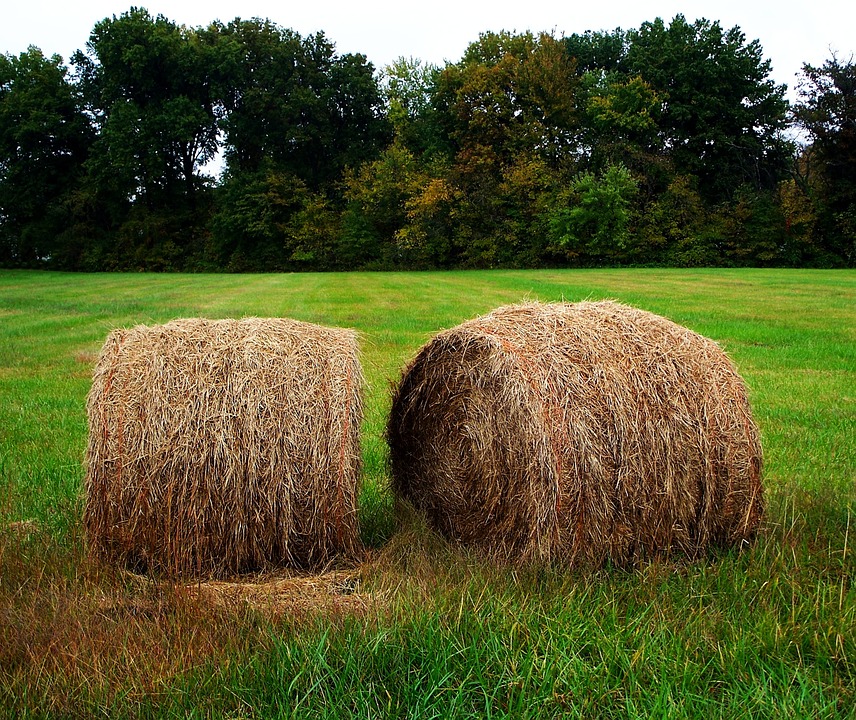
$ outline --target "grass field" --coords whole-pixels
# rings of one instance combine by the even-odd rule
[[[0,273],[0,717],[348,717],[856,717],[856,273],[849,271],[709,270],[591,270],[226,276]],[[576,570],[495,567],[447,544],[420,526],[418,518],[395,518],[387,487],[383,430],[391,389],[404,363],[431,334],[499,305],[527,298],[545,300],[614,298],[666,316],[722,343],[745,377],[763,438],[768,509],[758,541],[743,553],[718,553],[699,563],[660,558],[632,570]],[[97,352],[111,328],[187,316],[240,317],[249,315],[288,317],[360,330],[368,383],[364,432],[364,485],[360,513],[362,535],[372,550],[361,567],[334,569],[317,578],[254,578],[255,597],[240,588],[158,583],[92,564],[86,559],[81,530],[82,461],[87,432],[84,402]]]

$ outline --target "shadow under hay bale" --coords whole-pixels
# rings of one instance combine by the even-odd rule
[[[176,576],[218,577],[285,566],[304,568],[321,566],[340,556],[354,556],[360,552],[357,511],[361,459],[359,437],[362,415],[362,378],[355,332],[288,320],[251,318],[242,320],[181,319],[164,325],[113,331],[107,339],[99,357],[87,403],[89,442],[87,451],[85,527],[92,553],[128,567]]]
[[[752,537],[762,516],[761,447],[742,380],[719,345],[660,316],[611,302],[573,304],[527,304],[507,306],[443,332],[425,345],[406,369],[394,396],[387,432],[395,494],[425,514],[429,522],[446,536],[512,562],[542,560],[570,564],[628,563],[652,553],[676,549],[695,557],[710,546],[737,546]]]

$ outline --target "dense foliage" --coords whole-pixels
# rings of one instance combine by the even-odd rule
[[[789,108],[784,86],[774,85],[759,42],[709,20],[657,19],[636,29],[568,35],[484,33],[457,62],[438,67],[403,58],[379,72],[360,54],[339,55],[324,34],[305,37],[265,20],[237,20],[193,29],[134,8],[96,24],[85,48],[72,56],[70,66],[34,47],[18,56],[0,55],[0,266],[74,269],[235,270],[582,266],[628,264],[711,265],[854,265],[856,228],[856,65],[834,57],[819,68],[805,65],[799,103]]]

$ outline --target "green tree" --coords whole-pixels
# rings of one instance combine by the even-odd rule
[[[497,206],[502,214],[503,242],[497,244],[494,265],[506,267],[539,267],[547,263],[554,263],[562,259],[549,248],[549,220],[557,175],[544,159],[536,153],[525,153],[516,158],[514,162],[504,167],[502,179],[498,187]]]
[[[196,31],[178,26],[162,16],[152,18],[146,10],[133,8],[118,18],[114,17],[97,23],[87,44],[87,54],[77,53],[74,59],[91,109],[99,126],[99,162],[108,162],[120,168],[132,194],[140,194],[151,203],[175,193],[192,199],[194,192],[207,184],[200,170],[218,153],[218,107],[212,75],[217,51]]]
[[[842,262],[850,266],[856,263],[856,67],[852,59],[845,62],[834,56],[818,68],[807,64],[803,66],[803,77],[799,89],[799,101],[793,111],[793,117],[798,126],[805,132],[809,143],[796,165],[799,187],[815,206],[816,249],[826,256],[826,262]]]
[[[383,95],[386,105],[386,112],[395,140],[415,154],[427,160],[439,153],[448,153],[449,149],[444,139],[433,102],[437,80],[441,71],[437,66],[423,63],[417,59],[400,57],[383,70]]]
[[[663,149],[659,134],[659,121],[664,103],[662,95],[658,93],[641,77],[591,71],[582,76],[581,89],[581,102],[584,108],[584,117],[582,125],[582,146],[587,157],[590,169],[597,171],[615,163],[624,163],[640,174],[650,172],[658,166],[655,157],[661,154]]]
[[[629,259],[626,253],[631,236],[630,229],[632,201],[637,191],[637,183],[627,168],[622,165],[611,165],[599,177],[588,171],[579,175],[567,190],[560,193],[550,219],[553,240],[570,258],[582,261],[620,261]]]
[[[406,261],[396,240],[408,221],[406,207],[411,198],[419,191],[420,184],[425,182],[426,177],[413,153],[397,139],[374,161],[365,163],[356,170],[349,170],[345,176],[345,197],[347,204],[343,219],[343,234],[341,256],[353,267],[377,266],[390,267]]]
[[[512,265],[523,248],[508,235],[511,214],[519,221],[521,208],[532,200],[530,193],[534,186],[554,186],[556,177],[567,173],[567,161],[579,138],[575,90],[579,81],[573,64],[560,41],[549,35],[487,33],[469,47],[460,63],[447,66],[437,78],[433,105],[450,147],[447,177],[432,176],[432,189],[425,197],[445,200],[418,207],[446,208],[450,192],[455,199],[451,214],[440,224],[432,209],[431,226],[435,228],[449,227],[452,235],[446,242],[446,259],[472,266]]]
[[[75,267],[77,260],[77,246],[69,231],[71,198],[81,180],[83,165],[93,138],[93,132],[82,110],[82,104],[74,86],[68,81],[67,70],[59,56],[45,57],[38,48],[31,47],[18,56],[0,55],[0,265],[8,267],[35,267],[40,266]]]
[[[255,173],[247,172],[226,175],[215,196],[217,200],[211,223],[211,235],[205,261],[214,267],[234,272],[269,272],[340,269],[354,267],[340,251],[341,225],[341,210],[322,193],[311,190],[300,178],[269,164]]]
[[[561,163],[578,138],[578,122],[575,91],[578,81],[573,61],[567,55],[561,42],[546,34],[486,33],[469,46],[460,63],[447,66],[437,80],[436,100],[445,115],[447,130],[459,153],[509,161],[519,152],[536,152],[551,163]]]
[[[133,265],[165,269],[182,265],[194,250],[187,243],[199,234],[206,221],[199,211],[208,204],[200,199],[212,182],[202,169],[218,152],[217,56],[215,47],[197,31],[178,26],[162,16],[153,17],[144,9],[133,8],[120,16],[97,22],[87,44],[87,53],[77,52],[73,61],[98,132],[87,167],[96,202],[109,206],[105,213],[115,224],[114,232],[123,232],[133,245],[137,236],[141,246],[134,249]],[[132,226],[121,231],[121,224],[129,220]],[[159,260],[147,263],[148,253]]]
[[[356,262],[363,250],[344,246],[339,242],[343,187],[347,169],[373,161],[388,139],[388,124],[383,116],[380,89],[372,67],[362,55],[336,55],[334,45],[320,33],[304,38],[267,20],[236,20],[226,25],[215,23],[207,30],[217,48],[222,81],[224,150],[226,172],[217,194],[219,211],[211,227],[214,255],[234,269],[268,270],[334,267],[349,257]],[[359,242],[352,226],[347,239]]]
[[[292,30],[281,28],[271,21],[255,20],[234,20],[227,25],[215,23],[208,31],[216,36],[225,80],[224,95],[225,119],[222,125],[225,137],[225,159],[230,173],[256,172],[268,164],[301,179],[311,190],[330,189],[340,180],[344,168],[374,158],[388,136],[386,121],[382,116],[382,99],[373,68],[362,55],[336,55],[334,45],[321,33],[304,38]]]
[[[723,232],[721,251],[729,264],[740,266],[767,266],[780,264],[789,261],[786,232],[786,222],[777,194],[758,190],[748,186],[744,186],[736,192],[735,200],[724,209],[721,225]]]
[[[696,178],[686,175],[676,175],[664,190],[649,203],[640,217],[639,232],[641,243],[637,257],[640,262],[652,262],[683,266],[705,266],[718,264],[720,257],[716,242],[711,236],[712,223],[706,206],[696,187]]]
[[[817,244],[820,237],[818,230],[818,218],[814,190],[808,187],[804,175],[798,180],[794,177],[779,183],[778,203],[785,225],[785,241],[780,256],[784,263],[797,266],[822,262],[824,253]],[[800,166],[802,157],[798,156],[795,161],[795,166]]]
[[[783,135],[787,120],[787,102],[784,96],[786,86],[777,86],[770,78],[771,67],[758,40],[748,42],[738,26],[724,31],[718,23],[700,19],[690,25],[682,15],[677,15],[668,26],[660,18],[628,33],[626,71],[642,78],[665,100],[659,122],[660,139],[678,173],[695,175],[699,181],[699,190],[706,201],[717,202],[731,199],[738,187],[745,186],[773,191],[786,174],[791,150]]]
[[[414,267],[434,267],[449,268],[462,265],[465,248],[458,232],[458,221],[456,215],[463,202],[462,193],[448,180],[449,172],[422,176],[413,195],[406,200],[407,224],[396,233],[397,244]]]

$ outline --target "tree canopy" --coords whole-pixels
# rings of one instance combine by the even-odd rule
[[[229,270],[280,270],[414,267],[522,267],[618,264],[741,265],[794,264],[853,265],[855,218],[854,63],[833,57],[820,67],[805,65],[798,104],[790,107],[758,40],[711,20],[655,19],[636,28],[573,34],[486,32],[473,41],[459,60],[440,67],[405,57],[378,71],[362,54],[341,54],[323,33],[305,36],[258,17],[194,28],[133,8],[96,24],[85,47],[66,64],[35,49],[0,57],[0,266],[74,269]]]

